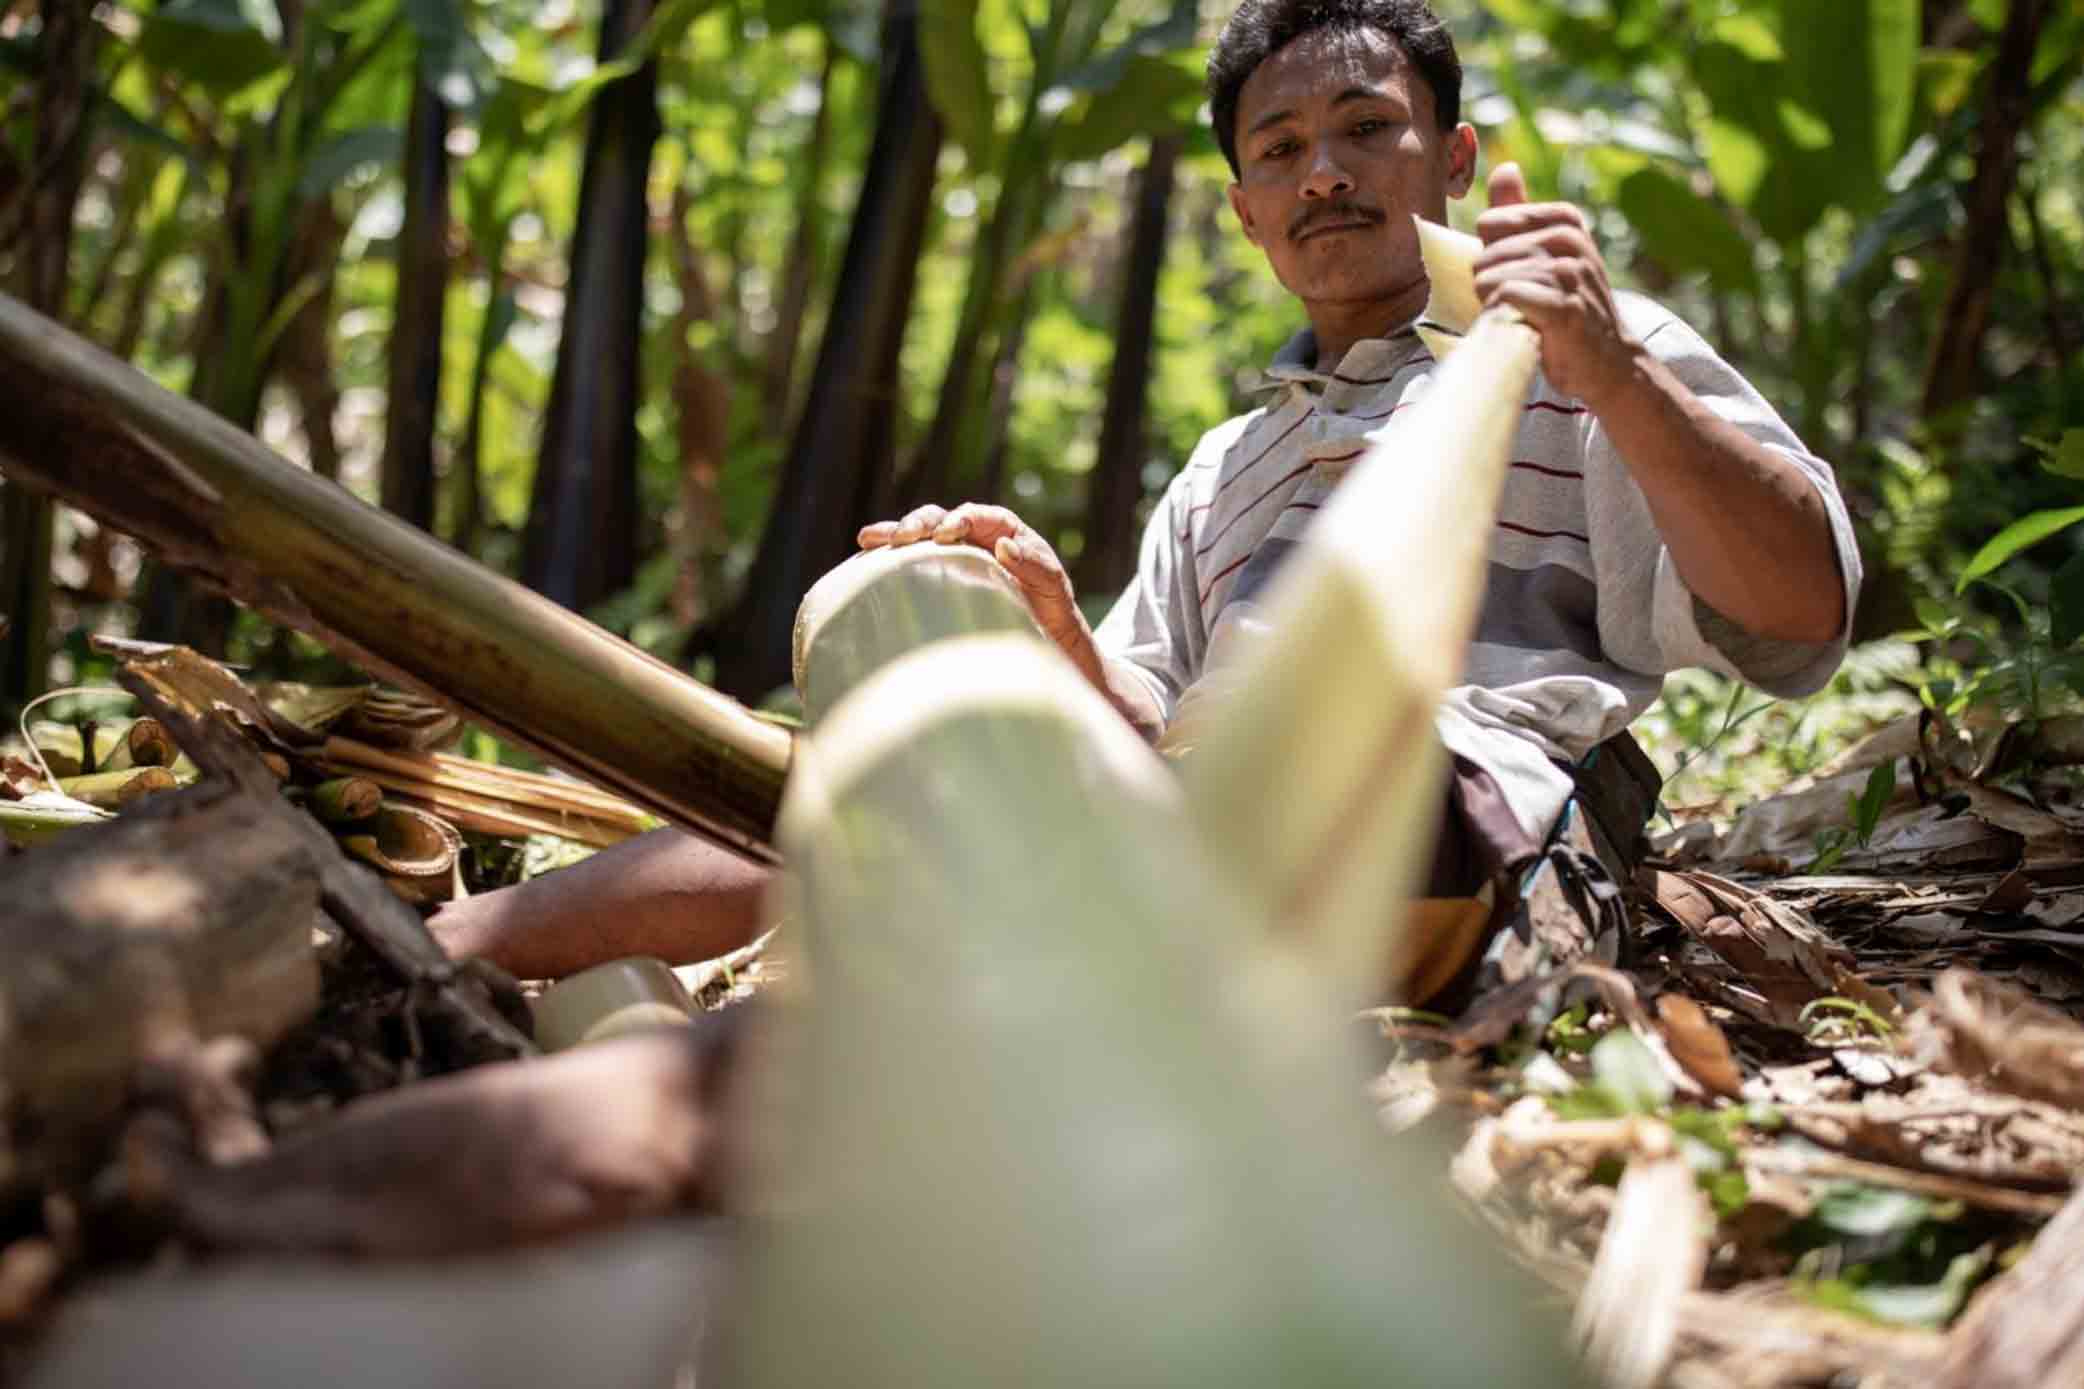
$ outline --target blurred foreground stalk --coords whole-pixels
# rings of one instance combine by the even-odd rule
[[[1576,1383],[1556,1310],[1451,1208],[1438,1156],[1393,1147],[1370,1120],[1346,1017],[1199,836],[1170,771],[1099,695],[998,596],[1012,586],[983,553],[920,547],[850,561],[811,594],[798,635],[799,668],[822,713],[802,747],[781,822],[789,900],[815,1001],[785,1017],[795,1123],[771,1217],[756,1222],[722,1378],[733,1384],[1332,1384],[1487,1385]],[[966,611],[986,635],[942,635],[964,621],[905,616]]]

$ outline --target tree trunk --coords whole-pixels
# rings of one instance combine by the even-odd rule
[[[1157,296],[1175,168],[1183,140],[1177,134],[1153,138],[1140,182],[1124,265],[1115,330],[1117,346],[1110,373],[1096,458],[1090,477],[1083,549],[1074,577],[1081,591],[1107,592],[1121,589],[1134,573],[1139,532],[1135,514],[1142,495],[1142,473],[1147,454],[1145,428]]]
[[[812,382],[744,595],[714,640],[719,683],[725,690],[754,699],[787,680],[791,635],[798,601],[814,581],[853,550],[854,533],[890,479],[898,387],[898,356],[909,312],[940,147],[941,126],[926,93],[918,43],[916,0],[888,0],[884,23],[877,127]]]
[[[417,688],[554,761],[748,857],[763,860],[789,752],[788,734],[537,595],[478,566],[409,525],[270,453],[253,438],[4,296],[0,296],[0,466],[11,478],[54,491],[102,521],[137,536],[171,565],[183,566],[379,674]]]
[[[347,228],[335,213],[330,199],[322,197],[314,203],[306,220],[295,258],[304,271],[322,275],[321,287],[299,308],[284,331],[279,363],[280,374],[297,399],[312,472],[332,482],[339,478],[342,453],[335,422],[341,398],[331,354],[330,336],[334,318],[334,278],[330,271],[338,256]]]
[[[405,212],[396,250],[397,273],[388,366],[386,434],[382,473],[382,502],[386,509],[431,532],[436,497],[434,443],[439,407],[449,220],[448,110],[423,75],[414,83],[404,149]]]
[[[828,37],[820,79],[820,101],[804,157],[803,181],[797,204],[797,218],[787,253],[775,327],[768,344],[763,376],[763,404],[769,431],[778,439],[786,434],[803,326],[822,253],[820,195],[830,143],[832,80],[839,49]]]
[[[29,161],[36,178],[22,191],[27,247],[21,266],[23,291],[30,304],[55,318],[63,316],[74,209],[85,172],[91,96],[88,86],[100,27],[76,0],[44,0],[37,54],[42,75],[35,92],[34,139]],[[0,490],[0,615],[11,619],[0,639],[0,705],[24,703],[47,688],[53,515],[49,501],[13,486]]]
[[[982,367],[998,356],[993,334],[1001,327],[1008,262],[1015,249],[1026,245],[1044,200],[1034,192],[1044,176],[1027,167],[1035,160],[1028,132],[1023,130],[1007,156],[999,198],[972,254],[970,277],[928,430],[913,450],[898,486],[893,510],[900,512],[927,502],[953,503],[961,474],[981,470],[983,460],[976,423],[991,389],[982,380]]]
[[[1024,278],[1009,317],[993,367],[991,395],[987,409],[987,427],[983,466],[976,494],[977,500],[996,503],[1001,498],[1011,449],[1011,428],[1019,380],[1019,361],[1033,313],[1036,293],[1032,277]]]
[[[1975,394],[1981,385],[1980,358],[1994,287],[2009,240],[2007,212],[2020,163],[2019,141],[2031,113],[2030,74],[2041,31],[2054,8],[2051,0],[2011,0],[1981,111],[1976,173],[1965,198],[1966,225],[1924,383],[1921,412],[1927,420]]]
[[[597,93],[591,110],[561,338],[524,540],[523,575],[528,585],[567,607],[582,610],[627,587],[634,579],[637,517],[637,415],[642,337],[643,277],[648,219],[646,185],[659,123],[656,95],[658,68],[655,60]],[[654,0],[606,0],[601,27],[600,60],[610,61],[639,33],[655,9]]]
[[[726,546],[719,488],[729,436],[731,381],[727,375],[704,364],[692,340],[697,325],[715,322],[717,306],[687,226],[693,210],[691,187],[684,181],[674,194],[669,245],[681,303],[670,330],[674,359],[672,383],[680,457],[680,508],[673,544],[679,558],[672,608],[675,622],[690,630],[702,620],[713,602],[716,564]]]

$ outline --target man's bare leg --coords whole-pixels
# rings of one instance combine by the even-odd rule
[[[517,885],[445,905],[428,922],[436,936],[455,958],[482,958],[521,978],[558,978],[615,958],[647,954],[677,965],[712,958],[750,943],[763,928],[762,901],[773,872],[676,829],[653,831],[604,850],[575,865]]]

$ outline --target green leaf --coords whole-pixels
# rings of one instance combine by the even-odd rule
[[[2051,579],[2049,598],[2051,625],[2051,639],[2057,647],[2067,647],[2084,638],[2084,553],[2080,553],[2063,564]]]
[[[1775,62],[1783,60],[1786,55],[1774,30],[1757,13],[1739,13],[1724,16],[1713,22],[1707,30],[1707,38],[1728,45],[1754,61]]]
[[[137,46],[153,66],[221,95],[239,91],[284,66],[288,60],[266,23],[266,14],[249,14],[237,0],[171,0],[144,18]]]
[[[1051,152],[1056,160],[1075,161],[1096,159],[1138,135],[1159,134],[1191,124],[1200,101],[1203,80],[1170,61],[1142,56],[1131,58],[1124,68],[1125,78],[1066,108],[1051,136]]]
[[[330,139],[316,150],[304,165],[297,184],[298,195],[308,199],[331,189],[356,170],[371,164],[394,164],[401,158],[403,134],[396,126],[370,126],[344,132]]]
[[[460,111],[474,111],[493,90],[493,66],[471,31],[468,6],[461,0],[404,0],[404,14],[418,41],[418,69],[421,76],[450,108]]]
[[[1876,766],[1871,773],[1863,791],[1856,804],[1855,828],[1859,842],[1864,847],[1870,839],[1895,791],[1896,783],[1896,769],[1894,760],[1890,759]]]
[[[1912,601],[1913,611],[1926,632],[1936,636],[1942,636],[1948,633],[1956,620],[1953,613],[1936,599],[1922,594],[1914,597]]]
[[[1928,1198],[1893,1189],[1847,1182],[1831,1184],[1817,1199],[1811,1218],[1828,1230],[1839,1235],[1870,1238],[1906,1234],[1931,1217],[1934,1207]]]
[[[1812,0],[1779,0],[1779,32],[1789,58],[1793,90],[1814,106],[1831,133],[1830,160],[1846,183],[1841,205],[1853,206],[1864,195],[1877,194],[1906,141],[1914,98],[1922,18],[1918,0],[1836,0],[1824,5]]]
[[[601,87],[629,76],[680,39],[695,20],[716,4],[719,0],[667,0],[649,19],[642,30],[610,61],[602,64],[584,78],[556,92],[542,108],[535,128],[543,135],[564,125],[584,110]]]
[[[977,33],[978,0],[921,0],[918,17],[920,46],[929,96],[955,141],[965,150],[973,171],[991,167],[996,148],[995,105],[989,82],[987,60]]]
[[[1632,1030],[1617,1027],[1593,1047],[1590,1058],[1595,1079],[1627,1113],[1656,1113],[1670,1102],[1672,1092],[1671,1083],[1658,1059]]]
[[[1958,1312],[1990,1263],[1990,1254],[1983,1249],[1955,1256],[1940,1282],[1929,1285],[1870,1284],[1856,1290],[1857,1307],[1875,1319],[1896,1324],[1937,1329],[1946,1325]]]
[[[2009,525],[1976,553],[1957,580],[1956,593],[1962,592],[1972,582],[1990,573],[2018,553],[2084,520],[2084,506],[2034,512]]]
[[[1120,45],[1073,69],[1061,79],[1060,85],[1075,91],[1099,92],[1115,87],[1131,71],[1134,59],[1161,57],[1191,47],[1195,36],[1196,14],[1193,6],[1176,6],[1165,18],[1139,30]]]
[[[2040,440],[2026,440],[2030,445],[2043,454],[2041,466],[2047,471],[2058,476],[2084,481],[2084,429],[2066,429],[2057,443],[2050,445]]]
[[[1751,245],[1716,204],[1695,194],[1685,183],[1656,167],[1646,166],[1622,179],[1617,192],[1620,208],[1655,257],[1676,272],[1703,271],[1719,288],[1756,293],[1757,274]]]

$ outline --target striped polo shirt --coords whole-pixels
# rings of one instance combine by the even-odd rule
[[[1859,554],[1830,467],[1807,451],[1775,411],[1686,324],[1648,298],[1617,295],[1623,326],[1716,413],[1794,462],[1818,490],[1829,515],[1845,592],[1846,626],[1831,643],[1799,644],[1755,638],[1693,596],[1677,573],[1640,490],[1594,415],[1537,376],[1525,405],[1492,536],[1486,594],[1461,685],[1451,691],[1436,721],[1443,742],[1490,771],[1531,833],[1542,834],[1571,792],[1560,767],[1622,729],[1655,699],[1666,671],[1703,665],[1785,697],[1813,692],[1829,679],[1844,653],[1860,574]],[[1287,343],[1266,372],[1268,403],[1209,432],[1169,486],[1143,534],[1137,574],[1095,633],[1104,653],[1130,663],[1169,720],[1258,597],[1346,470],[1398,412],[1416,401],[1431,384],[1435,363],[1409,326],[1384,338],[1360,341],[1329,372],[1315,369],[1315,337],[1306,330]]]

